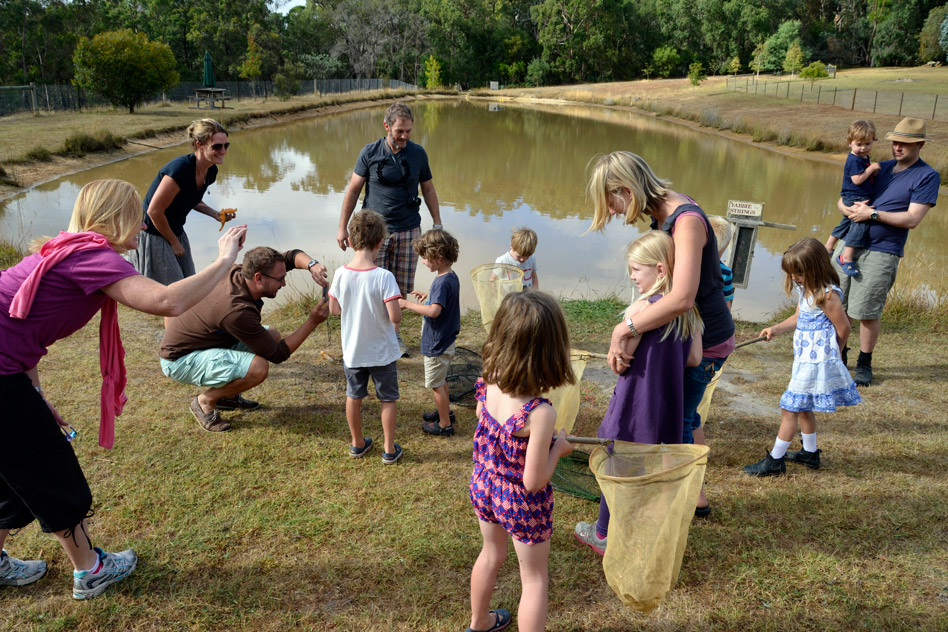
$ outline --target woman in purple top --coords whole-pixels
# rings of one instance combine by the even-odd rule
[[[101,309],[100,345],[103,373],[103,417],[99,444],[111,447],[111,423],[125,400],[123,354],[117,328],[115,301],[147,313],[175,317],[190,308],[223,279],[243,243],[246,226],[233,227],[219,239],[220,257],[196,276],[165,286],[140,275],[120,254],[136,248],[141,227],[141,199],[131,184],[118,180],[98,180],[84,186],[76,201],[68,231],[44,243],[38,253],[26,256],[19,264],[0,272],[0,396],[6,410],[0,418],[0,444],[5,448],[0,463],[0,549],[11,531],[38,520],[43,531],[54,533],[74,566],[73,597],[79,599],[92,598],[133,571],[138,558],[133,550],[109,554],[92,545],[85,519],[91,515],[92,494],[69,442],[74,434],[53,405],[45,399],[36,366],[51,344],[81,328]],[[0,552],[0,585],[24,585],[40,579],[47,571],[44,561],[21,561]]]
[[[696,411],[707,385],[734,348],[734,324],[723,294],[723,285],[715,236],[703,211],[691,198],[670,189],[670,182],[658,178],[642,158],[630,152],[620,151],[601,157],[595,165],[587,187],[587,195],[594,203],[594,217],[590,230],[602,230],[613,216],[622,215],[624,224],[633,223],[644,216],[650,217],[653,228],[659,228],[672,236],[675,248],[674,288],[648,310],[637,313],[614,328],[607,360],[613,371],[620,375],[628,366],[632,357],[625,352],[625,342],[664,325],[696,306],[704,324],[703,357],[699,366],[686,368],[684,378],[684,413],[682,442],[704,444],[704,437]],[[707,516],[711,511],[702,489],[697,504],[696,515]]]

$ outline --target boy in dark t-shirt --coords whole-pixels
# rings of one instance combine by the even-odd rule
[[[454,434],[454,412],[450,410],[450,401],[446,378],[451,361],[455,353],[455,342],[460,329],[459,279],[451,268],[458,258],[459,248],[457,240],[447,232],[439,229],[427,231],[413,242],[413,249],[428,269],[437,274],[428,292],[424,293],[413,290],[410,294],[421,302],[417,303],[399,299],[399,307],[424,315],[421,342],[421,352],[424,357],[425,375],[425,387],[432,389],[437,410],[424,413],[422,429],[425,433],[440,436],[450,436]]]
[[[877,162],[872,164],[869,157],[875,137],[875,126],[871,121],[857,120],[849,127],[847,142],[851,150],[844,167],[844,175],[841,191],[841,196],[848,207],[858,201],[867,201],[872,199],[875,176],[881,165]],[[853,222],[845,216],[833,231],[825,246],[831,257],[839,239],[844,237],[846,245],[839,258],[839,264],[844,273],[849,276],[858,276],[859,272],[853,258],[855,248],[864,248],[867,244],[867,224]]]

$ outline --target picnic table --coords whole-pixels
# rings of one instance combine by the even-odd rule
[[[220,88],[205,88],[195,88],[195,96],[192,98],[195,104],[194,108],[201,109],[201,103],[205,102],[210,109],[217,109],[216,101],[220,101],[220,109],[226,108],[226,101],[232,97],[224,96],[226,89]]]

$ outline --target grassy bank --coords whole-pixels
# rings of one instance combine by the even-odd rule
[[[432,408],[419,355],[400,361],[399,439],[407,454],[397,467],[382,467],[378,451],[360,462],[348,459],[338,319],[320,327],[288,362],[272,367],[269,380],[247,395],[264,403],[262,410],[227,414],[235,430],[219,436],[202,431],[186,409],[197,389],[172,383],[161,375],[156,356],[161,320],[122,309],[120,318],[127,354],[129,403],[117,425],[116,450],[96,447],[99,390],[96,323],[54,346],[39,368],[48,396],[81,433],[75,445],[96,499],[92,531],[97,544],[138,549],[142,563],[130,579],[87,604],[69,598],[70,566],[56,544],[33,524],[6,542],[10,553],[49,560],[50,574],[32,587],[0,589],[0,630],[288,630],[462,630],[469,624],[468,577],[481,540],[467,497],[474,415],[471,409],[458,408],[458,436],[446,439],[426,437],[419,428],[421,412]],[[948,616],[947,528],[948,488],[942,465],[948,457],[945,313],[928,311],[906,320],[900,307],[887,313],[874,362],[878,383],[863,391],[863,405],[817,418],[825,467],[817,472],[791,466],[787,477],[757,480],[742,475],[740,466],[758,460],[773,440],[779,418],[777,402],[791,371],[790,335],[739,349],[729,362],[712,408],[708,434],[713,451],[706,478],[713,518],[693,522],[679,582],[658,610],[645,617],[623,607],[603,579],[601,560],[571,537],[573,523],[595,518],[596,504],[557,494],[551,570],[549,630],[939,630]],[[620,301],[566,301],[575,347],[604,352]],[[576,433],[592,434],[606,409],[612,376],[585,382]],[[514,609],[519,595],[518,569],[512,552],[498,580],[493,606]],[[485,335],[476,314],[465,315],[459,344],[478,351]],[[267,322],[289,332],[301,321],[299,305],[269,313]],[[365,406],[366,435],[380,437],[379,405],[371,396]],[[406,313],[403,334],[417,350],[420,321]],[[761,324],[741,323],[738,339],[756,337]],[[604,367],[592,360],[587,374],[602,374]]]

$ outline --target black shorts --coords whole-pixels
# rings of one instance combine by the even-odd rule
[[[0,460],[0,529],[18,529],[26,526],[36,519],[44,532],[56,532],[73,528],[89,514],[92,501],[91,493],[71,445],[65,438],[42,396],[35,391],[28,376],[24,373],[0,376],[0,399],[7,409],[0,417],[0,445],[4,446]]]

